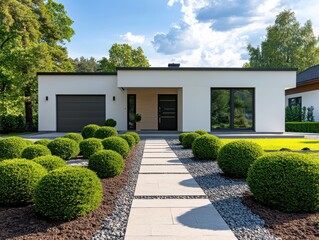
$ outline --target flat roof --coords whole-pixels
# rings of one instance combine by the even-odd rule
[[[37,72],[37,75],[117,75],[117,73],[115,72]]]
[[[118,67],[117,70],[140,71],[296,71],[299,69],[297,68],[242,68],[238,67],[236,68],[232,67],[226,68],[228,67],[148,67],[150,68],[142,67]]]

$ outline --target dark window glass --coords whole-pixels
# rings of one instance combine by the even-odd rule
[[[289,98],[288,101],[288,106],[290,107],[297,106],[301,108],[302,104],[302,97],[296,97],[294,98]]]
[[[128,116],[128,130],[135,130],[136,128],[136,122],[134,121],[136,113],[136,95],[134,94],[128,94],[128,102],[127,106]]]
[[[212,130],[217,129],[254,129],[254,89],[229,89],[211,88],[211,126]]]

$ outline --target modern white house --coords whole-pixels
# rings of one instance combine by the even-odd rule
[[[315,121],[319,121],[319,65],[314,65],[316,66],[311,67],[304,71],[298,74],[297,77],[296,87],[291,89],[286,90],[286,106],[292,106],[309,107],[314,106],[314,115]]]
[[[84,125],[91,123],[103,125],[105,119],[111,118],[117,121],[117,130],[137,130],[142,131],[159,130],[190,131],[201,129],[212,132],[231,131],[246,131],[264,133],[279,133],[285,131],[285,90],[296,87],[296,69],[211,68],[183,68],[176,64],[169,64],[168,67],[134,68],[118,68],[116,73],[38,73],[38,81],[39,131],[56,131],[61,132],[80,131]],[[132,120],[136,114],[141,114],[141,121],[136,123]]]

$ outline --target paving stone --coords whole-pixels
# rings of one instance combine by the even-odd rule
[[[141,165],[140,169],[140,173],[188,173],[187,169],[182,165],[145,165]]]
[[[135,191],[135,196],[153,196],[186,195],[198,195],[202,196],[205,195],[203,191],[192,177],[190,174],[140,174],[138,178],[137,185]]]
[[[157,157],[155,158],[162,157],[166,157],[164,158],[172,157],[176,158],[177,157],[175,153],[171,152],[173,153],[149,153],[145,152],[147,153],[144,152],[143,154],[143,158],[148,158]]]
[[[170,158],[143,158],[142,161],[142,165],[152,165],[156,164],[163,165],[173,165],[177,164],[179,165],[183,165],[179,159],[177,158],[172,157]]]

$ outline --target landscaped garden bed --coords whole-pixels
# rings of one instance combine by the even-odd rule
[[[64,137],[53,140],[38,141],[36,144],[20,138],[11,138],[0,142],[0,148],[10,149],[2,152],[0,163],[0,180],[9,186],[2,185],[0,190],[9,196],[18,197],[18,201],[6,201],[5,197],[0,197],[0,239],[87,239],[91,237],[94,239],[103,232],[101,238],[114,239],[119,239],[123,238],[136,182],[143,151],[143,141],[139,145],[139,135],[132,133],[127,133],[123,138],[117,136],[117,132],[111,129],[111,135],[103,137],[104,131],[99,136],[103,139],[90,140],[81,145],[83,139],[81,135],[73,133],[68,134]],[[83,160],[78,154],[84,151],[88,159],[88,167],[67,167],[65,161],[69,159],[73,162],[79,158]],[[12,176],[17,179],[6,181],[5,175],[11,176],[11,169],[28,172],[28,176],[20,180],[19,174]],[[13,187],[10,191],[6,190],[17,182],[25,184],[30,189]],[[109,218],[116,219],[113,224],[104,225]],[[104,147],[102,143],[109,136],[110,140]],[[30,159],[31,160],[21,159],[22,155]],[[115,143],[122,143],[120,147]],[[42,175],[35,175],[36,171]]]
[[[313,150],[318,150],[319,141],[307,139],[220,139],[223,145],[218,152],[218,157],[213,157],[214,155],[203,148],[203,137],[194,138],[190,148],[180,143],[188,135],[182,135],[179,140],[168,140],[169,144],[227,223],[238,239],[319,239],[319,229],[318,224],[319,218],[317,198],[318,186],[317,182],[319,171],[317,159],[319,153],[308,151],[300,153],[279,152],[283,148],[289,148],[295,151],[307,147]],[[275,153],[263,153],[255,147],[256,142],[265,150],[278,151]],[[198,156],[198,144],[204,154],[208,154],[206,159]],[[220,144],[214,143],[209,149]],[[248,172],[248,184],[245,180]]]

